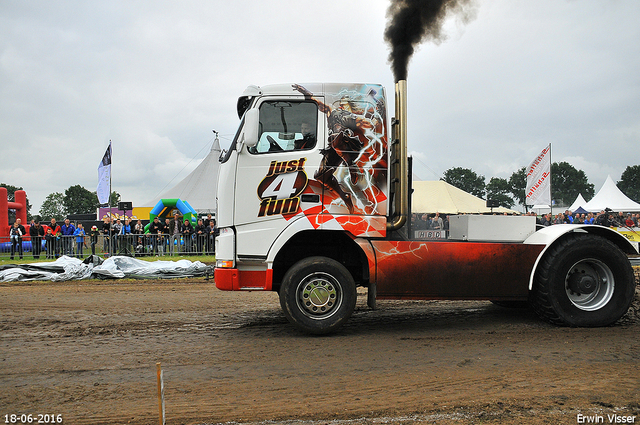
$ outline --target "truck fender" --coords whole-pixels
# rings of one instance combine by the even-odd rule
[[[313,230],[313,227],[306,216],[301,214],[293,218],[289,221],[287,226],[283,230],[274,240],[268,251],[266,262],[271,265],[273,264],[278,253],[286,243],[288,241],[297,233],[307,230]]]
[[[540,262],[548,249],[568,234],[576,232],[595,234],[605,238],[617,245],[625,254],[636,254],[638,253],[632,243],[626,238],[618,232],[610,228],[597,225],[558,224],[542,228],[534,233],[525,240],[524,244],[546,245],[538,256],[531,271],[529,285],[529,291],[533,288],[534,277]]]

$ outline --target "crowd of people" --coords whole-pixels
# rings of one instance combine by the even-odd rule
[[[524,215],[535,216],[537,225],[548,226],[556,224],[597,224],[605,226],[618,227],[626,227],[631,228],[640,226],[640,213],[624,213],[622,212],[614,213],[610,211],[603,210],[599,213],[574,214],[568,210],[553,215],[550,213],[538,216],[535,212],[529,212]],[[418,214],[414,213],[411,217],[411,222],[412,230],[449,230],[449,220],[447,215],[436,213],[430,213]]]
[[[64,255],[80,258],[84,258],[86,250],[91,249],[91,254],[94,255],[102,237],[102,252],[106,254],[142,256],[147,255],[176,255],[181,254],[198,255],[215,253],[215,238],[218,233],[215,220],[211,214],[197,221],[197,225],[193,226],[189,220],[182,220],[177,213],[172,220],[167,218],[163,223],[157,217],[151,222],[147,233],[141,219],[134,224],[128,219],[104,217],[101,229],[94,225],[86,232],[82,223],[73,223],[66,218],[61,226],[54,218],[46,225],[32,219],[28,231],[18,217],[9,230],[10,235],[9,240],[11,248],[10,258],[13,260],[16,255],[22,260],[24,255],[23,238],[29,235],[31,252],[34,259],[39,259],[43,252],[47,259],[54,259]]]
[[[442,215],[442,217],[439,213],[431,214],[418,214],[414,213],[411,217],[411,222],[412,230],[449,230],[449,221],[447,215]]]
[[[206,219],[198,219],[196,227],[187,219],[182,219],[178,214],[174,214],[173,219],[166,218],[163,222],[157,216],[149,224],[148,233],[146,233],[141,220],[137,220],[136,224],[132,226],[128,219],[123,220],[105,217],[101,231],[103,239],[103,251],[118,254],[135,255],[139,256],[146,255],[160,256],[165,255],[177,255],[181,253],[197,255],[208,254],[215,254],[215,237],[218,233],[215,220],[210,213]]]
[[[555,224],[596,224],[615,227],[637,227],[640,219],[640,214],[627,213],[619,212],[616,214],[610,211],[603,210],[599,213],[579,213],[575,214],[568,209],[563,212],[558,213],[553,217],[551,213],[545,214],[537,218],[537,223],[543,226],[549,226]]]
[[[46,258],[53,259],[64,255],[82,258],[89,242],[92,256],[96,254],[96,247],[101,236],[103,241],[102,251],[111,255],[132,255],[136,256],[153,255],[157,256],[187,254],[194,255],[215,254],[215,238],[219,233],[215,221],[210,213],[206,218],[198,219],[195,226],[188,220],[174,213],[173,219],[167,218],[163,221],[156,217],[150,222],[147,232],[140,219],[133,225],[128,218],[124,219],[105,217],[101,229],[94,225],[87,234],[82,223],[72,224],[68,218],[60,226],[53,217],[46,226],[33,219],[27,231],[19,218],[10,227],[11,260],[17,254],[21,260],[24,254],[22,240],[28,234],[31,240],[31,250],[34,259],[39,259],[42,252],[43,240]],[[558,224],[585,224],[629,228],[640,227],[640,213],[614,213],[610,210],[604,210],[599,213],[576,213],[567,210],[553,215],[549,213],[538,216],[533,212],[525,213],[536,217],[537,225],[548,226]],[[411,230],[449,230],[448,215],[434,214],[411,214]]]

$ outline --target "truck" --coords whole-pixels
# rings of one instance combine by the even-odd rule
[[[410,228],[411,182],[411,160],[407,154],[407,82],[399,79],[395,86],[395,116],[388,121],[386,91],[380,84],[347,83],[280,84],[248,87],[238,99],[237,108],[240,124],[229,149],[221,155],[217,190],[217,212],[219,235],[216,239],[215,282],[217,289],[231,291],[276,291],[286,318],[297,328],[312,335],[336,332],[349,318],[355,309],[358,287],[366,288],[367,306],[375,310],[377,300],[488,300],[503,306],[529,303],[541,318],[558,325],[582,327],[608,326],[622,317],[629,308],[635,295],[635,278],[627,255],[637,253],[627,239],[609,227],[591,225],[556,225],[539,229],[534,216],[476,215],[450,215],[449,229],[436,239],[417,238]]]

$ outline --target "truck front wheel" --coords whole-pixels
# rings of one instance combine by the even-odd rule
[[[345,323],[354,311],[356,300],[356,292],[354,279],[347,269],[340,263],[332,259],[324,257],[311,257],[302,260],[293,265],[285,274],[279,292],[281,306],[288,320],[299,329],[305,332],[315,334],[327,334],[335,331]]]
[[[602,237],[590,234],[574,234],[549,249],[537,270],[531,297],[531,303],[535,310],[542,318],[555,324],[587,327],[611,325],[625,314],[633,300],[635,289],[635,281],[632,268],[627,256],[612,242]]]

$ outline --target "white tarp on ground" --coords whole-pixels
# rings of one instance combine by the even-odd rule
[[[601,188],[595,196],[588,202],[581,207],[590,212],[598,212],[609,208],[617,212],[635,212],[640,211],[640,205],[629,198],[617,187],[610,175],[609,175]]]
[[[158,261],[148,262],[124,256],[114,256],[103,261],[97,256],[88,257],[93,260],[86,263],[76,258],[62,256],[55,261],[47,263],[34,263],[25,265],[5,266],[0,271],[0,282],[40,280],[62,281],[95,278],[145,278],[149,279],[203,276],[211,272],[211,268],[199,261],[193,262],[188,260],[170,261]]]

